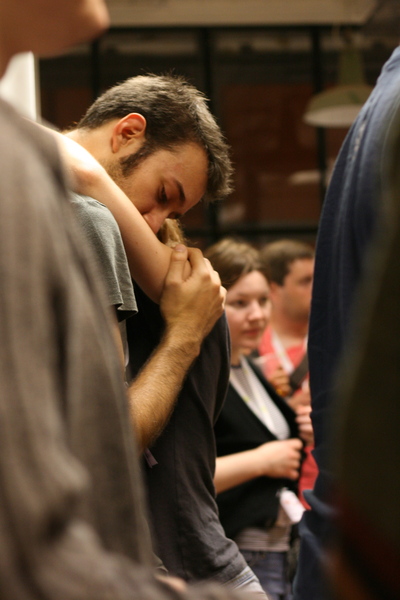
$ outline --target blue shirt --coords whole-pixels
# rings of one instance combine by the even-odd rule
[[[312,402],[312,417],[315,434],[315,446],[314,455],[320,471],[313,492],[308,493],[307,498],[312,510],[306,512],[301,525],[302,544],[300,553],[298,573],[295,583],[295,600],[323,600],[322,565],[324,543],[329,533],[330,518],[331,476],[329,461],[330,453],[330,412],[334,396],[334,375],[343,346],[348,340],[351,327],[353,299],[368,256],[368,249],[375,230],[380,206],[386,165],[384,158],[392,121],[400,105],[400,48],[397,48],[384,66],[375,88],[349,132],[340,151],[327,193],[321,217],[317,242],[308,349],[310,370],[310,383]]]

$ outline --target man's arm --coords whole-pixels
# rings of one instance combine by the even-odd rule
[[[141,450],[151,445],[164,429],[174,408],[176,400],[190,366],[199,354],[203,339],[211,330],[218,318],[222,315],[226,291],[221,287],[219,277],[199,250],[191,249],[179,245],[172,251],[170,268],[167,275],[160,306],[165,322],[165,330],[160,343],[129,389],[130,407],[132,421]],[[184,280],[184,269],[188,256],[192,271],[190,277]]]
[[[173,251],[157,239],[135,207],[94,158],[72,140],[60,134],[56,134],[64,156],[75,181],[75,187],[107,205],[117,222],[121,232],[132,276],[146,294],[154,300],[159,301],[160,291],[165,284],[161,301],[161,310],[166,321],[166,329],[161,342],[146,365],[131,386],[129,394],[132,418],[140,448],[144,449],[156,439],[168,421],[187,372],[200,351],[201,343],[223,311],[225,292],[221,287],[219,276],[204,259],[200,251],[179,246],[177,250]],[[195,270],[190,275],[190,267]]]

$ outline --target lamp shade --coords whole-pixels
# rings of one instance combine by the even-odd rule
[[[352,47],[346,47],[340,54],[338,85],[313,96],[307,106],[303,119],[307,124],[319,127],[332,128],[345,128],[351,126],[356,117],[372,91],[372,87],[365,83],[363,73],[360,53]]]
[[[365,84],[356,84],[354,85],[339,85],[313,96],[308,105],[303,118],[307,124],[319,127],[345,128],[351,126],[359,112],[371,93],[372,88]]]

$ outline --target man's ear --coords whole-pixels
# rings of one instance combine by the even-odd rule
[[[111,146],[113,154],[128,146],[138,144],[140,145],[144,142],[147,123],[145,118],[140,113],[130,113],[118,121],[114,126],[112,130]]]
[[[276,282],[270,281],[269,280],[269,285],[270,297],[272,300],[275,299],[280,290],[282,286],[279,286]]]

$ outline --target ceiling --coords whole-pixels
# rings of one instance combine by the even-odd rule
[[[361,25],[369,19],[379,4],[379,0],[106,0],[110,10],[112,26],[128,26],[143,27],[158,26],[253,26],[326,25]]]

